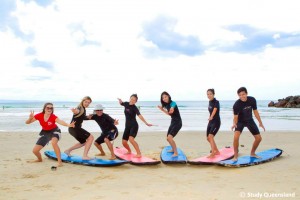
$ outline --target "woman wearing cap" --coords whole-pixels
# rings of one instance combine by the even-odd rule
[[[107,114],[103,112],[104,107],[100,104],[99,104],[95,106],[94,110],[94,114],[88,115],[88,119],[96,121],[100,127],[102,131],[101,135],[95,140],[94,144],[98,149],[100,152],[100,154],[96,154],[96,156],[104,156],[105,154],[101,145],[101,144],[105,142],[107,146],[111,153],[111,157],[110,160],[112,160],[116,159],[116,157],[113,150],[113,144],[110,142],[117,138],[118,134],[118,130],[116,126],[117,124],[118,126],[118,120],[116,120],[112,118]]]
[[[26,121],[25,124],[30,124],[38,120],[40,124],[42,127],[42,129],[39,135],[41,136],[36,143],[36,144],[33,149],[33,152],[37,158],[37,160],[31,161],[28,162],[42,162],[42,157],[40,151],[43,147],[51,141],[51,143],[56,154],[58,162],[58,167],[63,165],[62,164],[60,150],[59,145],[58,147],[58,142],[61,136],[60,135],[61,131],[56,124],[57,123],[64,126],[70,127],[74,127],[75,122],[68,124],[62,120],[57,117],[53,112],[54,112],[53,105],[52,103],[45,103],[42,112],[34,115],[34,111],[31,111],[29,117]]]
[[[90,104],[92,102],[91,97],[87,96],[82,99],[82,100],[80,104],[79,104],[77,108],[73,108],[70,110],[74,113],[73,114],[72,122],[76,122],[74,128],[69,127],[69,133],[80,143],[77,143],[68,149],[64,151],[68,156],[71,156],[71,151],[80,148],[84,146],[84,152],[82,158],[84,160],[89,160],[92,158],[88,157],[88,150],[89,152],[91,146],[94,139],[93,134],[92,136],[89,132],[82,128],[82,126],[83,120],[87,120],[86,113],[86,109]]]
[[[126,153],[130,154],[131,150],[128,144],[128,139],[136,151],[136,156],[134,156],[138,158],[141,157],[141,153],[138,145],[136,141],[135,140],[136,134],[137,136],[139,126],[136,120],[136,115],[148,126],[152,126],[152,124],[147,123],[143,116],[140,113],[138,109],[135,105],[138,99],[138,98],[137,94],[133,94],[130,98],[129,102],[124,102],[120,99],[118,99],[120,104],[120,105],[124,106],[124,111],[126,120],[125,125],[125,129],[123,135],[122,142],[123,146],[129,151]]]

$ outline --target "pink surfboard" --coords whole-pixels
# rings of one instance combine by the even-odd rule
[[[221,161],[226,160],[233,158],[234,154],[234,149],[231,147],[224,147],[226,148],[219,149],[220,153],[220,155],[215,155],[215,157],[211,158],[207,158],[209,155],[198,158],[191,160],[188,161],[189,164],[200,165],[209,165],[216,164]]]
[[[160,163],[162,162],[151,158],[150,158],[143,156],[139,158],[137,158],[133,157],[136,155],[135,153],[127,154],[126,155],[127,151],[125,148],[121,147],[114,147],[114,152],[117,158],[128,161],[132,164],[137,165],[155,165]]]

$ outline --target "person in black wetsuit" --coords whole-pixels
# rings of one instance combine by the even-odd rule
[[[113,150],[113,144],[110,142],[116,139],[118,135],[118,130],[116,126],[117,124],[118,126],[118,120],[116,120],[112,118],[107,114],[103,112],[104,107],[100,104],[97,104],[94,109],[94,114],[89,115],[87,118],[91,120],[95,120],[99,126],[102,132],[100,136],[95,140],[94,144],[100,152],[100,154],[96,154],[96,156],[105,156],[105,152],[104,152],[102,147],[101,144],[105,142],[109,149],[111,153],[111,157],[110,160],[112,160],[116,159],[116,157]]]
[[[181,128],[182,126],[182,122],[181,118],[177,104],[173,101],[172,102],[171,97],[167,92],[163,92],[161,95],[161,106],[158,106],[159,109],[166,114],[172,117],[171,122],[171,123],[168,130],[167,136],[167,140],[171,146],[172,148],[173,155],[171,156],[175,157],[178,156],[178,152],[177,149],[176,144],[173,138],[175,137]]]
[[[128,144],[128,139],[136,151],[136,156],[134,156],[138,158],[141,157],[141,152],[139,148],[139,146],[135,140],[136,134],[137,136],[139,126],[136,120],[136,116],[137,116],[148,126],[152,126],[152,124],[147,123],[143,116],[140,113],[139,109],[135,105],[138,99],[138,95],[134,94],[130,96],[130,101],[128,102],[124,102],[120,99],[118,98],[120,105],[124,106],[124,112],[126,120],[125,125],[125,129],[123,135],[122,142],[123,146],[129,151],[126,153],[130,154],[131,150]]]
[[[235,129],[234,136],[233,147],[234,145],[234,156],[233,160],[236,161],[238,158],[238,154],[239,138],[245,126],[246,127],[247,127],[254,137],[255,138],[251,151],[250,156],[258,158],[260,157],[255,154],[255,152],[260,143],[262,139],[260,132],[254,120],[252,114],[252,110],[254,114],[259,123],[259,125],[265,132],[265,128],[260,117],[257,107],[256,99],[254,97],[248,96],[248,93],[246,87],[242,87],[238,89],[237,93],[240,99],[236,101],[233,107],[234,116],[232,130]]]
[[[82,158],[84,160],[89,160],[92,158],[88,157],[88,150],[89,152],[91,146],[94,139],[93,134],[92,136],[89,132],[82,128],[82,124],[83,120],[87,120],[86,113],[86,109],[92,101],[90,97],[86,96],[82,100],[80,104],[79,104],[77,108],[73,108],[70,110],[74,113],[73,114],[72,122],[75,122],[75,126],[74,128],[70,127],[69,129],[69,133],[79,142],[68,149],[64,151],[67,155],[71,156],[70,152],[81,147],[85,146],[84,151]]]
[[[221,123],[219,112],[220,112],[220,106],[219,101],[213,96],[215,96],[215,92],[214,89],[208,89],[207,92],[207,96],[209,100],[209,103],[208,110],[210,114],[209,121],[207,126],[207,130],[206,135],[207,133],[207,139],[211,146],[211,153],[208,157],[208,158],[212,158],[216,155],[219,155],[220,153],[215,142],[214,138],[216,135],[220,127]]]

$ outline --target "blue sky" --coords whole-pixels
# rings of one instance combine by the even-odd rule
[[[114,0],[108,1],[86,0],[1,0],[0,15],[0,64],[1,68],[0,91],[0,99],[60,101],[77,101],[87,94],[96,100],[114,100],[118,97],[124,99],[137,92],[141,100],[159,100],[161,91],[168,91],[175,100],[206,100],[206,89],[215,87],[217,99],[229,100],[237,98],[236,91],[240,86],[247,86],[249,94],[259,99],[275,100],[287,96],[300,94],[300,79],[298,74],[300,63],[300,17],[299,13],[300,2],[295,0],[280,1],[236,0],[202,2],[191,0],[177,2],[166,0],[132,0],[124,1]]]

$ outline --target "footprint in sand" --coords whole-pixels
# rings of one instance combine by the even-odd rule
[[[82,188],[78,187],[72,187],[72,189],[76,190],[80,190]]]
[[[35,178],[40,177],[38,175],[30,174],[23,174],[22,178]]]

